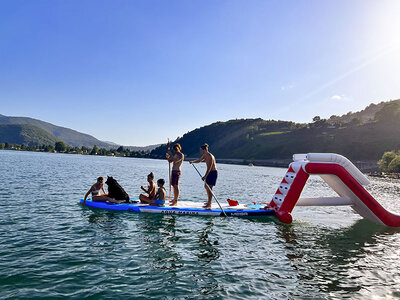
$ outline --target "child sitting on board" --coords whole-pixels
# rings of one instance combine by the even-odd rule
[[[166,197],[166,191],[164,187],[165,181],[164,179],[160,179],[157,181],[158,189],[155,197],[156,198],[149,203],[152,204],[156,206],[164,206]]]

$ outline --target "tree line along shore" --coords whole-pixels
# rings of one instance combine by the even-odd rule
[[[219,162],[262,166],[285,167],[290,163],[293,154],[314,152],[327,153],[338,153],[348,158],[364,172],[400,173],[400,99],[376,104],[371,104],[361,111],[340,116],[333,115],[328,119],[324,119],[319,116],[315,116],[310,123],[296,123],[291,121],[255,119],[238,119],[216,122],[193,130],[176,139],[173,143],[179,143],[186,157],[198,157],[200,144],[208,143],[211,151]],[[34,127],[40,123],[25,125],[15,125],[0,124],[0,149],[35,151],[129,157],[164,159],[168,148],[166,143],[146,151],[134,149],[122,146],[109,147],[94,143],[89,146],[81,146],[84,142],[75,135],[72,144],[67,143],[58,137],[50,135],[45,129]],[[8,118],[4,122],[18,122],[21,118]]]
[[[151,156],[151,151],[132,151],[121,146],[115,149],[98,148],[95,144],[93,148],[84,147],[70,147],[62,142],[56,142],[55,145],[33,145],[2,143],[0,143],[0,150],[30,151],[35,152],[61,153],[70,154],[93,155],[119,157],[127,157],[142,158],[159,159]],[[381,177],[400,178],[400,151],[387,151],[379,161],[373,160],[364,160],[352,161],[362,172],[367,173],[373,176]],[[217,163],[270,167],[278,167],[285,168],[292,162],[291,158],[285,159],[272,159],[256,160],[246,159],[224,158],[217,158]],[[193,159],[196,157],[186,157],[185,162]]]

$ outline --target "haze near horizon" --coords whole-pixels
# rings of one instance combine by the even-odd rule
[[[316,114],[324,118],[362,109],[369,104],[400,98],[400,87],[397,72],[400,68],[400,1],[393,0],[315,1],[95,1],[0,1],[0,115],[31,117],[93,135],[99,139],[126,145],[142,146],[166,142],[167,138],[174,139],[193,129],[218,121],[240,118],[255,118],[289,120],[308,123]]]

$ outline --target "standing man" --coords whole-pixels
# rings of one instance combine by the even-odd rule
[[[204,186],[207,192],[208,200],[207,204],[202,208],[211,209],[212,195],[212,191],[214,186],[215,186],[218,174],[216,167],[216,161],[214,156],[210,153],[208,149],[209,145],[205,144],[200,147],[200,151],[202,155],[199,159],[192,161],[190,161],[191,165],[193,163],[198,163],[204,161],[206,162],[207,168],[206,174],[202,177],[202,180],[206,182]],[[209,188],[207,186],[208,184]]]
[[[174,156],[171,151],[166,152],[166,157],[168,161],[173,163],[171,178],[171,183],[169,183],[173,186],[174,194],[174,198],[171,203],[170,206],[176,206],[179,196],[180,191],[179,190],[179,180],[181,173],[181,166],[184,160],[184,154],[180,152],[182,148],[179,143],[176,143],[173,147],[174,152]]]

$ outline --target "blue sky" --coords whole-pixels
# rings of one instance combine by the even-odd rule
[[[96,1],[82,0],[56,0],[40,1],[0,0],[0,114],[12,116],[28,116],[93,135],[100,139],[126,145],[145,145],[166,142],[196,128],[215,122],[238,118],[255,118],[289,120],[308,123],[316,114],[324,118],[362,109],[369,104],[400,98],[400,1],[370,0],[317,1],[191,0]]]

